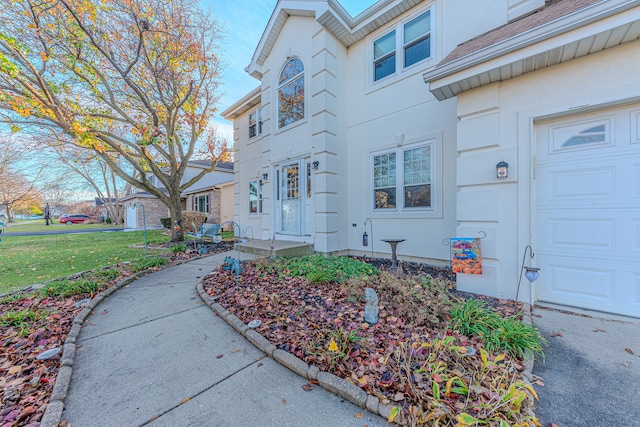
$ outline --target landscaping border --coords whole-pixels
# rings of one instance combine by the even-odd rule
[[[245,324],[236,316],[228,311],[213,298],[208,295],[203,286],[204,279],[196,285],[197,292],[205,304],[215,313],[260,350],[285,367],[304,378],[316,382],[326,390],[335,394],[354,404],[386,419],[389,418],[393,405],[381,403],[378,397],[367,394],[364,390],[352,383],[331,373],[320,371],[318,367],[308,364],[303,360],[288,352],[279,349],[260,334]],[[532,380],[533,358],[533,353],[529,351],[525,354],[524,363],[523,380],[530,385]],[[531,306],[523,302],[523,322],[531,325]],[[534,396],[527,390],[528,397],[534,401]]]

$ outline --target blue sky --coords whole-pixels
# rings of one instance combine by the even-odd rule
[[[219,114],[260,84],[258,81],[247,74],[243,69],[248,65],[278,0],[199,0],[205,10],[209,10],[224,28],[224,38],[221,44],[221,56],[225,66],[222,78],[222,85],[219,93],[221,97],[216,121],[219,134],[232,140],[232,127],[231,123],[221,118]],[[340,4],[354,17],[376,2],[376,0],[341,0]]]

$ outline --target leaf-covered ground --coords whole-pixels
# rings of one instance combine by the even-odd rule
[[[0,391],[0,426],[38,426],[49,400],[60,364],[62,351],[48,360],[38,360],[37,356],[47,350],[61,348],[72,326],[74,318],[84,307],[83,302],[134,273],[133,264],[115,266],[97,273],[98,285],[89,292],[83,292],[68,296],[52,295],[47,296],[40,292],[19,292],[0,297]],[[195,250],[170,254],[169,265],[190,259],[199,255]],[[222,252],[232,249],[233,243],[226,242],[218,245],[208,245],[209,253]],[[78,275],[69,277],[68,283],[77,283],[84,278]],[[82,351],[82,344],[76,344],[76,351]],[[67,293],[72,293],[76,289],[71,286]]]
[[[455,301],[471,297],[455,290],[447,271],[404,263],[402,278],[383,272],[389,264],[379,260],[372,263],[381,268],[381,274],[340,283],[321,281],[318,275],[297,275],[291,268],[261,260],[256,262],[244,262],[241,277],[221,268],[205,278],[204,287],[210,296],[245,323],[258,319],[262,322],[256,330],[278,347],[325,371],[333,373],[357,385],[381,401],[398,407],[396,421],[414,425],[476,425],[476,420],[485,420],[478,425],[536,425],[526,411],[532,404],[521,381],[522,362],[504,355],[486,352],[481,337],[462,335],[448,328],[448,310]],[[379,321],[372,326],[364,321],[366,287],[374,288],[379,298]],[[484,298],[492,308],[503,316],[512,316],[523,308],[512,301]],[[311,285],[306,277],[311,277],[315,283]],[[499,424],[504,419],[509,424]]]

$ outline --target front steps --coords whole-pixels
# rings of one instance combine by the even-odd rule
[[[250,239],[245,243],[240,243],[240,252],[248,253],[264,257],[273,256],[301,256],[313,254],[314,250],[313,244],[300,242],[277,240],[275,241],[273,251],[271,248],[272,240],[262,240]],[[238,250],[238,242],[235,245],[235,250]]]

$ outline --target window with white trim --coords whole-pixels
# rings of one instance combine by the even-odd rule
[[[251,138],[262,134],[262,128],[263,124],[262,117],[262,108],[258,108],[249,114],[249,138]]]
[[[304,67],[302,61],[296,57],[287,62],[282,71],[278,83],[278,128],[281,128],[304,118],[304,103],[305,99],[304,92]]]
[[[262,213],[263,195],[263,184],[262,180],[254,180],[249,182],[249,213]]]
[[[402,70],[431,57],[432,49],[432,41],[431,32],[432,22],[431,9],[418,16],[397,24],[395,28],[373,41],[373,82],[378,81],[386,77],[396,74],[396,70]]]
[[[203,195],[199,196],[195,196],[193,199],[193,210],[196,211],[200,212],[209,213],[209,195]]]
[[[436,142],[432,141],[428,143],[372,155],[373,205],[374,210],[385,210],[389,209],[398,210],[419,208],[420,209],[431,209],[433,197],[432,191],[433,153]]]

